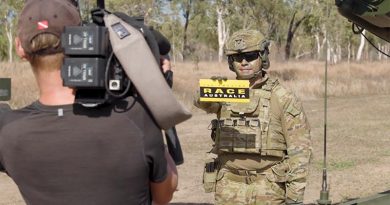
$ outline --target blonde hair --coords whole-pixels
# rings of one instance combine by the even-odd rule
[[[60,70],[63,62],[64,55],[61,51],[53,54],[47,54],[43,52],[53,50],[59,47],[61,43],[59,38],[53,34],[47,33],[43,33],[33,38],[31,44],[31,48],[32,52],[28,54],[28,58],[30,63],[35,71],[43,70],[47,71]]]

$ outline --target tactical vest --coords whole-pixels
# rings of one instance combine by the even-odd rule
[[[268,134],[270,122],[270,102],[272,89],[279,84],[277,79],[268,79],[265,85],[263,85],[261,89],[250,89],[250,103],[226,103],[221,109],[218,121],[219,123],[216,132],[215,147],[219,153],[223,152],[234,153],[247,153],[260,154],[266,156],[271,156],[284,157],[286,152],[286,145],[277,145],[278,149],[268,149],[271,147],[266,143],[271,141]]]

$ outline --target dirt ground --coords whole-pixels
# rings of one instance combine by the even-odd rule
[[[372,96],[341,98],[329,98],[328,103],[328,121],[327,125],[328,151],[327,161],[329,177],[330,196],[333,202],[336,203],[350,199],[367,196],[390,189],[390,95],[377,95]],[[213,116],[194,109],[193,118],[177,126],[178,131],[185,157],[185,163],[179,167],[179,189],[175,194],[171,204],[180,205],[190,205],[213,204],[213,195],[203,193],[201,181],[203,163],[205,154],[211,146],[211,142],[207,128]],[[312,136],[314,151],[305,197],[305,204],[315,203],[319,196],[321,188],[322,175],[324,117],[323,100],[304,101],[304,107],[312,127]],[[6,175],[0,173],[0,205],[24,205],[16,187]]]

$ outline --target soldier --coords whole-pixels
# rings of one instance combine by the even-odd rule
[[[217,158],[205,166],[204,182],[214,182],[215,187],[210,187],[210,184],[205,184],[209,191],[215,191],[215,198],[216,204],[253,204],[258,205],[267,204],[302,204],[311,153],[310,128],[301,103],[293,93],[281,85],[277,79],[269,76],[266,71],[270,65],[268,57],[269,52],[268,48],[269,43],[260,32],[252,30],[242,30],[233,34],[227,43],[224,49],[227,56],[230,70],[236,73],[237,79],[250,81],[250,103],[232,103],[200,102],[198,98],[193,104],[209,113],[217,113],[217,119],[212,121],[213,126],[212,137],[215,143],[211,152],[217,155]],[[213,172],[215,166],[215,180],[211,180],[207,173]]]

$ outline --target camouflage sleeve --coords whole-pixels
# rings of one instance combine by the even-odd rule
[[[281,87],[276,91],[280,99],[283,111],[282,121],[287,147],[287,152],[288,156],[287,163],[290,169],[286,187],[286,202],[303,202],[304,191],[306,186],[306,178],[308,174],[308,166],[310,161],[312,150],[310,132],[310,127],[306,116],[303,110],[302,104],[296,96],[291,92]]]
[[[205,111],[208,113],[218,113],[220,108],[221,108],[221,104],[217,102],[202,102],[200,101],[199,92],[196,92],[196,93],[194,97],[193,103],[196,107]]]

